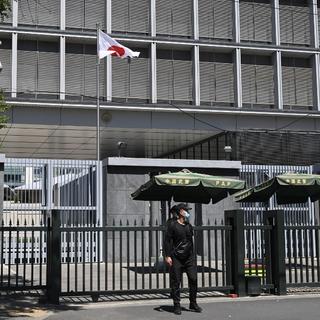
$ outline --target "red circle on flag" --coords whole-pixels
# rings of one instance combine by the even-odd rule
[[[108,47],[108,51],[116,51],[114,52],[110,55],[115,56],[121,57],[125,55],[125,49],[123,47],[115,46],[114,45],[112,46],[109,48]]]

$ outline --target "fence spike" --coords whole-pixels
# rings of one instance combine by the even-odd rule
[[[127,219],[126,225],[129,226],[129,220]]]
[[[149,226],[152,226],[152,220],[150,218],[149,222]]]
[[[5,220],[1,219],[1,224],[3,228],[4,225],[4,221]]]
[[[224,225],[224,219],[222,217],[221,221],[221,225]]]
[[[141,226],[144,226],[144,219],[142,219],[141,222]]]
[[[12,226],[12,220],[10,218],[9,225],[10,226]]]
[[[122,220],[120,218],[120,222],[119,223],[121,227],[122,225]]]
[[[156,218],[155,225],[158,226],[158,220]]]
[[[137,226],[137,223],[135,218],[134,222],[134,226]]]
[[[210,219],[208,217],[207,225],[210,226]]]
[[[31,225],[34,226],[34,219],[32,219]]]
[[[214,220],[214,225],[217,226],[217,219]]]
[[[112,225],[115,226],[115,219],[113,219]]]
[[[24,222],[24,226],[27,226],[27,222],[25,218]]]
[[[20,224],[19,219],[17,219],[17,226],[21,225]]]

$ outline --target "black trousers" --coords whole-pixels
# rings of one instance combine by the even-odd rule
[[[188,279],[189,287],[189,298],[190,302],[196,302],[197,294],[197,271],[196,262],[193,255],[183,261],[176,258],[172,256],[173,263],[170,269],[170,286],[171,284],[173,303],[180,303],[180,290],[182,275],[183,271],[186,271]]]

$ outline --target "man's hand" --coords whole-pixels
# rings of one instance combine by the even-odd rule
[[[165,257],[165,260],[167,264],[171,267],[173,263],[171,257]]]

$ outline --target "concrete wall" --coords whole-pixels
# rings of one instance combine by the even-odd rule
[[[106,192],[105,196],[106,204],[106,219],[108,225],[112,225],[114,220],[116,225],[119,225],[121,219],[123,224],[126,224],[128,220],[131,226],[136,221],[138,225],[141,225],[141,221],[144,220],[144,223],[149,223],[149,202],[143,201],[135,201],[131,199],[131,194],[139,187],[149,179],[149,175],[129,174],[125,173],[108,173],[106,181]]]

